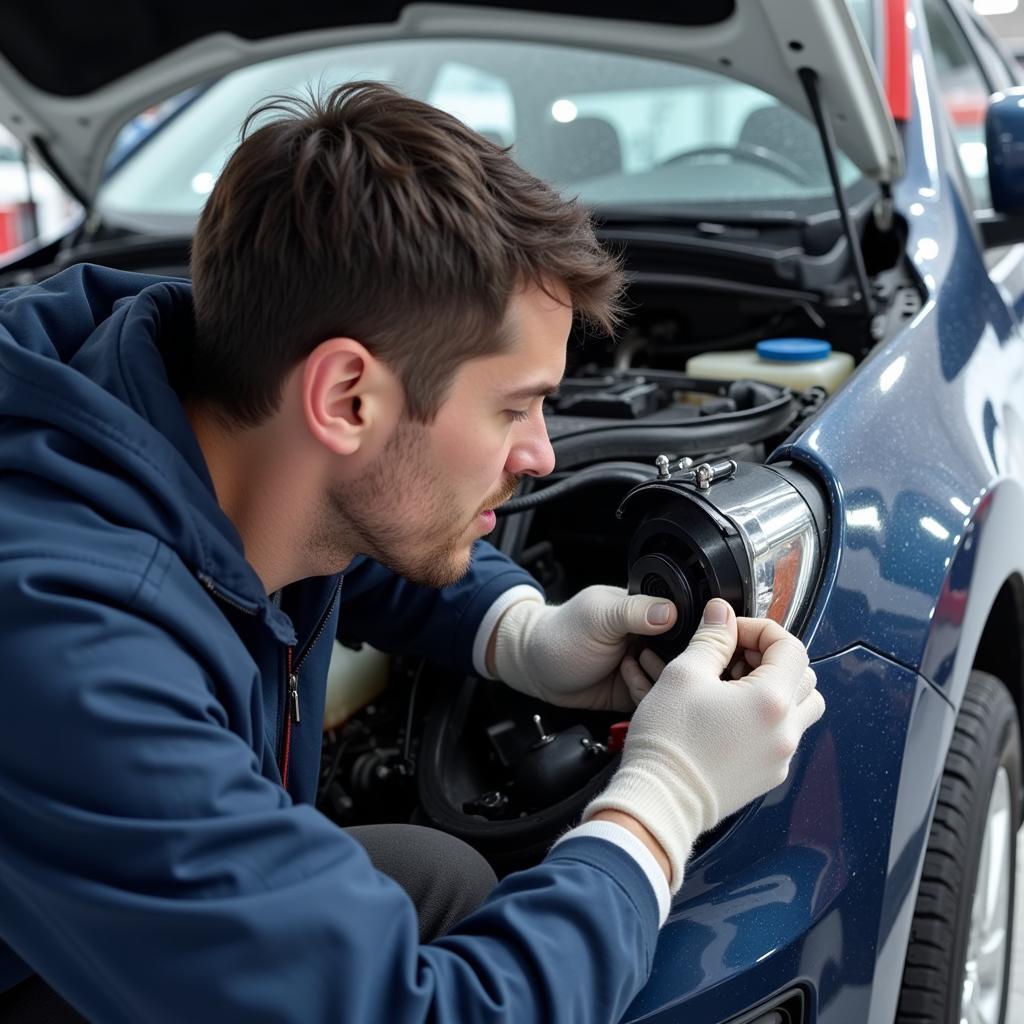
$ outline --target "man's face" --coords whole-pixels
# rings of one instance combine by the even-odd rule
[[[572,320],[572,310],[533,286],[514,295],[506,321],[512,343],[505,353],[468,361],[457,372],[445,402],[432,423],[426,425],[402,419],[383,450],[358,480],[334,487],[329,495],[329,515],[345,522],[357,535],[358,549],[415,583],[440,587],[456,582],[469,568],[472,544],[495,527],[494,507],[509,499],[522,475],[545,476],[555,467],[542,410],[543,397],[557,386],[564,372],[566,344]]]

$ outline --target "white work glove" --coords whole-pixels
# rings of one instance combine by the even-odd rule
[[[527,599],[511,606],[498,622],[494,637],[494,666],[497,677],[513,688],[552,704],[588,709],[631,711],[651,687],[650,680],[639,670],[624,677],[622,664],[633,635],[655,635],[666,631],[676,622],[676,607],[662,598],[628,594],[621,588],[603,585],[588,587],[561,606],[547,606],[540,600]],[[664,621],[651,621],[649,615],[657,619],[660,608]]]
[[[682,882],[685,862],[698,835],[785,780],[791,759],[805,730],[822,716],[825,707],[803,645],[777,623],[766,619],[737,618],[727,603],[718,599],[708,603],[703,621],[685,651],[667,664],[632,718],[619,767],[606,789],[585,808],[584,822],[600,810],[616,810],[634,817],[653,835],[665,851],[671,867],[670,887],[676,892]],[[659,658],[646,651],[640,661],[657,672]],[[732,663],[737,651],[753,669],[743,676],[743,662]],[[725,621],[713,624],[707,620],[716,608]],[[731,664],[734,679],[722,680]]]

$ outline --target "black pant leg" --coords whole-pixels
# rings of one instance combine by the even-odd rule
[[[465,842],[438,830],[417,825],[383,824],[352,827],[344,830],[363,845],[375,867],[395,880],[408,892],[416,907],[420,925],[420,942],[427,942],[443,934],[478,907],[497,884],[495,873],[485,859]]]

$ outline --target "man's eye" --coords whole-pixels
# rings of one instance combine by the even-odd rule
[[[509,413],[512,420],[517,422],[526,421],[529,417],[529,410],[522,411],[518,410],[508,410]]]

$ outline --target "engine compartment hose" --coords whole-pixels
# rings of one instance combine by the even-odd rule
[[[512,499],[494,510],[497,516],[505,516],[523,512],[532,509],[582,488],[601,483],[618,483],[633,485],[645,482],[656,476],[656,470],[651,466],[642,463],[621,461],[595,464],[575,471],[565,478],[540,489]]]

